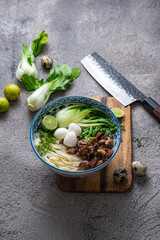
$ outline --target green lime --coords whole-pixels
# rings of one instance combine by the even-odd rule
[[[2,112],[6,112],[7,111],[9,107],[9,103],[7,99],[3,97],[0,97],[0,114]]]
[[[6,86],[4,90],[4,93],[7,99],[10,100],[14,100],[18,99],[18,98],[20,94],[20,90],[18,86],[14,84],[10,84]]]
[[[122,109],[118,108],[112,108],[111,110],[115,115],[117,118],[120,118],[124,116],[124,111]]]
[[[45,116],[42,120],[41,124],[43,129],[45,130],[52,131],[56,129],[58,125],[58,122],[56,118],[50,115],[46,115],[48,116]]]

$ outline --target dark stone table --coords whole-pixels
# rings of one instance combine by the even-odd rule
[[[54,65],[61,63],[66,63],[72,67],[81,67],[81,75],[66,92],[57,92],[51,96],[50,100],[63,96],[74,95],[95,96],[110,96],[96,81],[95,82],[81,65],[80,60],[89,53],[96,51],[105,58],[145,94],[152,97],[160,103],[160,0],[144,0],[138,1],[130,0],[101,0],[97,1],[85,0],[81,1],[67,0],[47,0],[43,1],[33,0],[29,1],[7,0],[0,0],[0,45],[1,53],[0,76],[0,96],[4,96],[3,92],[6,85],[12,83],[19,84],[21,91],[21,95],[18,101],[11,103],[8,111],[4,114],[0,114],[0,132],[1,190],[1,222],[0,239],[7,240],[75,240],[117,240],[121,239],[126,240],[156,240],[160,239],[160,124],[149,115],[140,104],[136,103],[132,105],[132,128],[133,136],[141,138],[143,147],[139,148],[133,142],[133,160],[145,161],[148,166],[148,173],[146,177],[134,177],[133,187],[130,191],[123,194],[113,193],[90,194],[82,193],[64,193],[56,186],[56,177],[52,170],[48,168],[37,158],[30,145],[29,132],[31,122],[35,114],[28,111],[26,101],[29,94],[22,88],[21,83],[16,80],[16,69],[21,56],[23,42],[29,45],[43,28],[48,34],[49,38],[48,42],[36,59],[36,64],[39,78],[46,77],[49,73],[41,68],[40,58],[46,53],[54,59]]]

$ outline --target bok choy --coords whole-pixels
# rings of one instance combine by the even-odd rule
[[[42,79],[38,81],[36,79],[34,76],[29,76],[28,74],[24,74],[22,77],[22,84],[24,88],[28,91],[35,91],[29,96],[27,100],[28,102],[28,106],[29,110],[34,111],[36,111],[43,107],[47,102],[50,96],[50,94],[58,90],[66,90],[79,75],[80,73],[80,69],[78,68],[71,68],[66,64],[60,64],[54,68],[52,68],[50,72],[50,76],[45,81]]]
[[[90,112],[90,110],[89,109],[85,109],[81,110],[79,109],[83,106],[79,105],[75,105],[71,106],[64,108],[57,113],[56,116],[57,119],[59,123],[59,127],[62,128],[68,128],[68,127],[70,123],[78,123],[86,117]]]
[[[16,72],[16,76],[19,81],[22,81],[22,76],[23,74],[27,74],[32,76],[36,78],[37,78],[37,71],[36,66],[34,62],[34,59],[40,51],[45,43],[48,41],[48,34],[44,31],[42,31],[34,41],[30,44],[29,48],[28,49],[27,45],[23,44],[23,48],[21,60],[19,64]]]
[[[56,115],[56,117],[59,123],[59,127],[62,128],[68,128],[69,124],[71,123],[75,123],[79,124],[79,126],[83,128],[90,127],[97,127],[101,128],[104,127],[109,129],[111,133],[116,132],[117,130],[117,125],[111,123],[109,115],[102,111],[102,110],[95,108],[93,108],[89,105],[84,105],[78,104],[80,105],[74,105],[68,106],[60,110]]]

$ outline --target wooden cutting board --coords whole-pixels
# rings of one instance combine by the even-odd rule
[[[132,146],[131,123],[131,107],[129,106],[125,107],[116,100],[115,98],[111,97],[105,98],[107,97],[92,97],[95,99],[105,104],[110,108],[117,107],[122,109],[125,113],[123,118],[119,120],[120,124],[124,125],[126,131],[122,131],[122,141],[118,151],[112,160],[108,164],[105,168],[93,175],[87,177],[79,178],[70,178],[57,175],[57,184],[59,188],[63,191],[68,192],[124,192],[130,189],[132,182],[132,172],[131,168],[132,158]],[[116,183],[113,178],[113,173],[115,169],[120,168],[118,167],[123,167],[127,169],[128,173],[127,179],[124,183],[120,184]]]

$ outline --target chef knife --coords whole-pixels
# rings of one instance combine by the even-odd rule
[[[113,96],[121,103],[125,106],[126,106],[136,101],[140,101],[143,105],[147,111],[148,111],[154,116],[160,120],[160,105],[155,102],[152,98],[148,97],[147,97],[141,92],[123,76],[108,63],[108,62],[95,52],[91,53],[93,54],[90,54],[80,61],[83,65],[96,81],[106,90]]]

